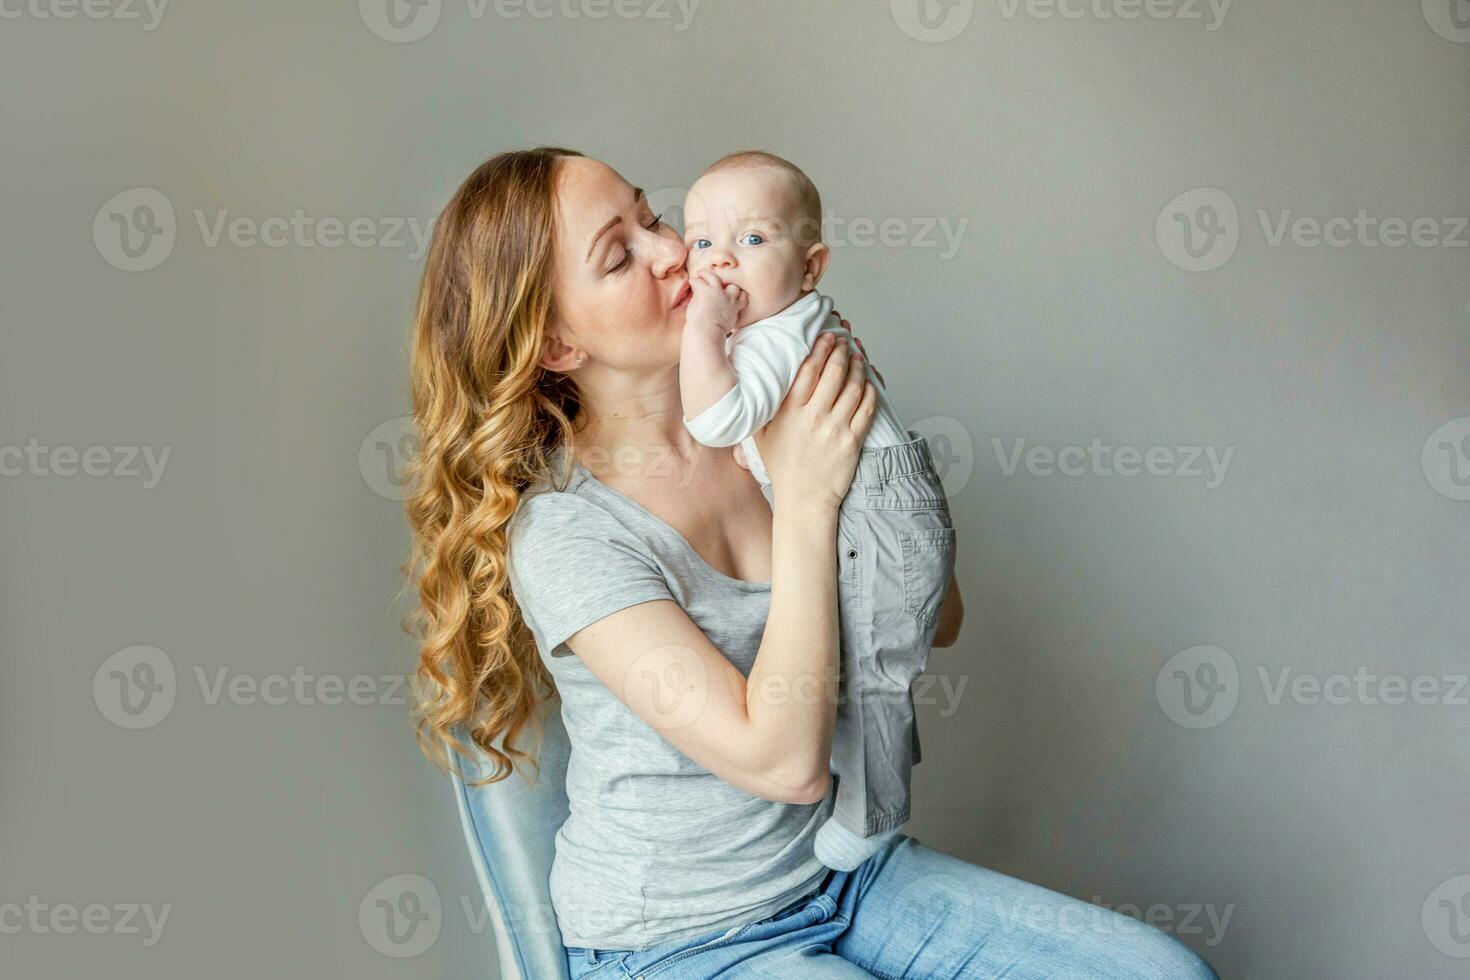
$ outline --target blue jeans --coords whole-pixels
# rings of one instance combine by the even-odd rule
[[[598,950],[568,947],[572,980],[708,980],[712,978],[878,978],[912,980],[939,978],[1005,978],[1009,980],[1219,980],[1207,964],[1176,939],[1137,920],[986,869],[929,848],[901,832],[855,870],[830,872],[818,890],[761,921],[640,950]]]

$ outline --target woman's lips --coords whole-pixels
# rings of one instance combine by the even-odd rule
[[[676,298],[671,308],[676,309],[686,304],[692,295],[692,289],[687,280],[681,286],[679,290],[676,294]]]

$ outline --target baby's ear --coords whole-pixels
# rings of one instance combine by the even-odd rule
[[[804,275],[801,288],[805,291],[813,290],[819,282],[825,272],[831,257],[830,249],[823,243],[817,242],[808,247],[804,267]]]

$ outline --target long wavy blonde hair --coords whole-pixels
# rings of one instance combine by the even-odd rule
[[[540,741],[539,702],[558,695],[509,589],[506,528],[526,487],[544,478],[564,487],[566,477],[552,474],[551,451],[570,442],[579,426],[579,401],[571,379],[536,364],[553,314],[551,279],[555,219],[555,181],[560,158],[583,155],[573,150],[545,146],[500,154],[484,162],[461,184],[437,220],[418,291],[411,343],[412,404],[419,446],[408,468],[411,491],[406,507],[414,542],[403,572],[417,584],[418,604],[404,622],[421,647],[414,686],[414,724],[420,748],[440,769],[453,768],[445,744],[466,752],[463,732],[489,757],[494,770],[477,784],[499,781],[514,772],[516,759],[540,767],[518,742],[529,727]]]

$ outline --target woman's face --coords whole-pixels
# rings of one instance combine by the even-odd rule
[[[627,370],[667,368],[677,364],[690,292],[685,268],[687,249],[677,231],[654,216],[643,194],[605,164],[588,158],[566,157],[559,162],[556,192],[557,229],[555,246],[553,294],[561,342],[587,354],[588,360]],[[552,345],[567,361],[553,369],[566,370],[575,367],[576,358],[558,345]]]

